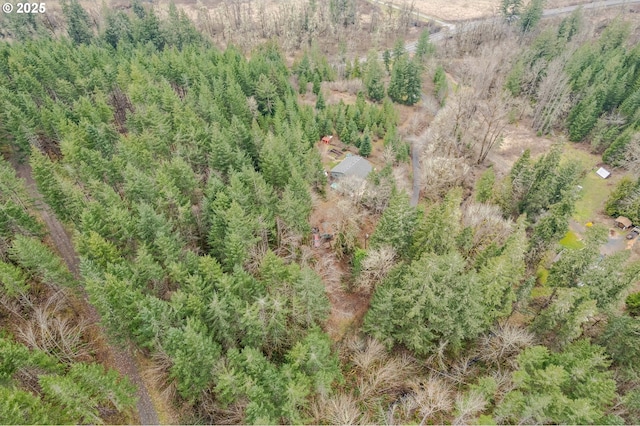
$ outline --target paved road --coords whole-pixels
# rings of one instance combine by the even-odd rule
[[[39,210],[40,215],[46,226],[58,252],[76,279],[80,279],[79,266],[79,260],[69,236],[65,229],[46,203],[38,190],[32,175],[32,169],[28,163],[14,164],[17,175],[25,181],[27,189]],[[140,423],[144,425],[159,425],[159,418],[129,348],[123,349],[107,343],[108,352],[106,356],[110,358],[121,375],[129,377],[137,388],[137,409]],[[94,306],[90,304],[83,289],[83,308],[90,324],[96,327],[101,331],[100,335],[105,335],[100,326],[100,316]]]
[[[546,9],[542,12],[544,17],[555,16],[570,13],[580,7],[584,9],[595,9],[612,7],[631,4],[640,3],[640,0],[602,0],[575,6],[570,6],[559,8],[550,9]]]

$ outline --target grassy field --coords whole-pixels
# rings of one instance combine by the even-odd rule
[[[599,177],[595,172],[598,168],[597,166],[601,161],[601,157],[590,153],[574,145],[569,144],[565,146],[564,156],[565,160],[578,161],[586,173],[580,184],[582,186],[581,197],[576,203],[575,210],[573,217],[578,223],[584,225],[588,222],[597,220],[598,216],[603,214],[602,210],[609,195],[623,175],[621,172],[614,171],[610,177],[606,180]]]
[[[562,238],[559,242],[560,245],[566,248],[573,249],[577,249],[582,248],[584,244],[580,240],[577,234],[572,231],[568,231],[564,238]]]

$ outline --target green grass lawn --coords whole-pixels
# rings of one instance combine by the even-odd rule
[[[541,266],[540,266],[536,272],[536,276],[538,284],[542,286],[546,285],[549,273],[549,270]]]
[[[585,245],[578,239],[578,235],[572,231],[568,231],[566,235],[559,242],[560,245],[566,248],[573,249],[580,249]]]
[[[607,185],[608,182],[601,178],[590,170],[584,178],[581,184],[583,188],[582,191],[582,197],[576,202],[574,215],[573,216],[576,221],[584,225],[587,222],[594,220],[594,216],[603,209],[605,203],[610,193],[614,187]]]
[[[586,176],[581,180],[580,185],[583,187],[581,191],[581,197],[576,203],[573,218],[580,224],[584,225],[588,222],[594,220],[596,215],[601,212],[610,193],[623,175],[619,173],[615,173],[606,180],[599,177],[595,172],[597,169],[596,165],[601,161],[601,157],[597,155],[591,154],[574,146],[567,144],[564,151],[564,160],[569,160],[578,161],[586,172]]]
[[[553,293],[553,289],[551,287],[543,286],[537,286],[532,289],[531,294],[531,299],[533,299],[541,297],[547,297],[547,298]]]

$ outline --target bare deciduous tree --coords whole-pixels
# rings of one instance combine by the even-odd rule
[[[371,293],[377,284],[381,282],[394,265],[395,251],[389,247],[381,247],[381,248],[370,250],[365,258],[362,262],[360,273],[356,280],[356,290],[365,293]]]
[[[324,82],[325,87],[332,91],[335,91],[343,93],[356,94],[361,91],[364,91],[364,85],[361,79],[343,79],[341,80],[325,83]]]
[[[87,326],[83,320],[76,320],[64,313],[66,306],[64,295],[60,292],[56,292],[47,301],[40,306],[36,306],[27,322],[19,327],[18,337],[30,347],[40,349],[64,363],[71,363],[75,361],[90,359],[90,345],[86,342],[85,337]]]
[[[358,394],[362,403],[366,405],[375,404],[376,399],[382,396],[396,393],[403,389],[408,378],[414,376],[416,372],[416,366],[414,360],[405,355],[395,356],[389,356],[383,345],[374,339],[370,338],[363,340],[355,338],[347,344],[347,348],[350,352],[350,357],[356,367]]]
[[[480,338],[477,355],[482,361],[500,366],[509,360],[514,358],[524,349],[534,344],[535,340],[534,336],[527,329],[512,325],[507,324],[494,327],[491,331]]]
[[[221,45],[235,45],[246,51],[250,51],[254,47],[267,40],[276,39],[285,51],[291,52],[317,42],[322,50],[327,51],[339,43],[344,43],[347,51],[351,52],[363,46],[375,45],[395,39],[401,34],[405,34],[411,26],[413,10],[411,5],[405,6],[399,12],[393,8],[387,19],[380,19],[381,12],[374,7],[369,24],[365,24],[356,13],[356,19],[352,24],[346,25],[335,20],[330,11],[330,1],[302,2],[295,0],[281,0],[277,2],[236,0],[199,7],[197,11],[197,25]]]
[[[471,390],[466,394],[458,395],[456,399],[455,406],[456,416],[452,423],[454,425],[463,425],[470,424],[472,419],[486,407],[487,403],[486,399],[479,391]]]
[[[261,263],[264,256],[267,252],[268,246],[261,244],[257,244],[249,247],[248,259],[244,265],[247,271],[256,274],[260,268]]]
[[[640,133],[636,133],[632,138],[628,144],[626,148],[625,155],[623,163],[624,167],[628,169],[632,173],[636,176],[640,176]]]
[[[365,207],[373,214],[380,214],[385,210],[388,205],[394,190],[393,184],[391,180],[383,179],[377,186],[367,180],[364,193],[361,203]]]
[[[452,188],[465,185],[471,173],[471,167],[466,163],[462,157],[448,157],[440,155],[431,145],[423,154],[421,159],[422,175],[421,179],[422,193],[429,198],[436,199],[444,196]]]
[[[302,244],[303,236],[289,228],[280,218],[276,218],[276,225],[279,245],[275,252],[280,256],[286,259],[291,260],[295,259],[298,254],[298,249]],[[257,255],[266,252],[268,246],[264,244],[264,238],[258,245],[257,249],[251,253]],[[249,263],[254,259],[250,256]]]
[[[358,245],[358,240],[360,233],[360,225],[364,217],[363,213],[359,208],[353,197],[339,200],[336,206],[336,215],[334,223],[334,228],[335,232],[333,245],[336,256],[340,258],[346,254],[355,251]]]
[[[358,390],[363,404],[368,405],[373,408],[375,404],[376,399],[384,395],[397,394],[404,388],[404,384],[407,378],[415,374],[415,366],[413,360],[404,355],[388,358],[386,362],[379,364],[359,376],[358,383]]]
[[[499,247],[504,244],[511,233],[513,228],[513,222],[509,219],[504,219],[502,215],[502,211],[500,207],[496,205],[490,204],[469,203],[464,208],[462,214],[462,222],[464,227],[470,227],[473,231],[473,250],[477,252],[487,247],[493,242]]]
[[[425,380],[419,379],[410,380],[409,384],[412,394],[408,405],[419,413],[421,419],[420,426],[432,419],[434,415],[438,413],[449,412],[453,406],[453,399],[454,391],[452,385],[444,380],[433,375],[429,375]]]
[[[320,258],[314,266],[314,270],[322,279],[325,284],[330,288],[339,288],[341,283],[341,275],[340,271],[337,266],[337,260],[334,254],[328,254],[320,257]]]
[[[442,51],[449,57],[461,57],[466,54],[474,55],[483,47],[489,45],[494,45],[508,37],[510,33],[509,27],[501,19],[494,19],[478,22],[473,22],[462,23],[457,25],[458,29],[453,37],[445,41],[445,47]]]
[[[449,368],[448,375],[449,378],[457,383],[462,384],[466,383],[468,379],[476,376],[478,372],[478,368],[477,364],[473,360],[473,355],[467,355],[456,360],[456,362]]]
[[[507,118],[510,106],[508,97],[505,92],[495,95],[480,103],[477,112],[475,119],[478,132],[474,141],[475,151],[477,151],[477,158],[476,163],[482,164],[492,149],[499,146],[503,138],[503,132],[507,124]]]
[[[546,74],[540,83],[537,90],[537,99],[533,115],[532,127],[537,132],[544,134],[552,129],[568,111],[571,106],[570,98],[571,90],[568,81],[568,77],[564,71],[569,55],[565,54],[553,60],[546,69]]]
[[[337,192],[345,196],[346,197],[350,197],[353,204],[356,205],[360,204],[366,192],[367,186],[366,181],[361,178],[357,176],[346,176],[341,178],[338,184],[337,188]]]
[[[369,423],[366,419],[365,415],[362,411],[355,396],[350,393],[339,392],[329,397],[322,397],[314,405],[313,410],[316,418],[323,420],[331,424],[349,425],[364,424]]]
[[[386,349],[380,342],[372,338],[364,339],[355,337],[347,342],[347,348],[350,360],[359,370],[364,371],[368,370],[375,364],[385,361],[388,358]]]
[[[452,158],[464,158],[467,154],[467,147],[471,145],[471,133],[472,120],[476,112],[477,106],[477,100],[472,89],[465,87],[461,87],[454,95],[450,97],[444,108],[440,110],[432,122],[426,134],[426,140],[425,149],[435,151],[440,155]]]

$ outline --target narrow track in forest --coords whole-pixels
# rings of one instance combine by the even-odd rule
[[[139,371],[130,347],[121,348],[109,343],[104,330],[100,324],[100,316],[96,309],[88,300],[87,295],[83,287],[80,292],[83,313],[91,327],[98,331],[100,339],[105,342],[106,353],[104,354],[121,375],[128,377],[136,387],[138,421],[143,425],[159,425],[159,418]],[[64,261],[70,271],[76,279],[80,280],[79,265],[79,259],[69,235],[61,223],[51,210],[40,193],[33,178],[31,166],[27,162],[19,164],[15,161],[13,165],[19,178],[24,179],[28,191],[33,200],[54,244],[57,251]]]

